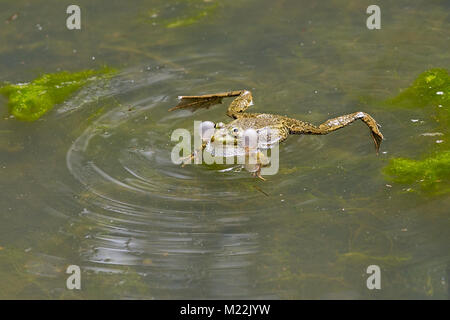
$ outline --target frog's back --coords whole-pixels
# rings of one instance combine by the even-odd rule
[[[283,121],[283,117],[278,115],[261,113],[244,113],[238,118],[232,121],[227,125],[231,127],[234,126],[239,127],[245,130],[248,129],[253,129],[258,130],[266,127],[270,127],[274,129],[280,129],[284,126]]]
[[[239,127],[244,131],[248,129],[252,129],[256,130],[258,137],[258,148],[267,149],[271,148],[274,143],[279,143],[286,139],[290,133],[284,124],[282,116],[270,114],[258,113],[250,113],[248,114],[243,114],[243,116],[236,119],[228,124],[227,126],[231,128],[235,127]]]

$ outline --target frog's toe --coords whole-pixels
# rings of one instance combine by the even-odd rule
[[[248,170],[251,168],[246,167],[247,170],[250,171],[253,177],[256,177],[264,181],[266,181],[266,180],[263,176],[262,178],[261,171],[262,166],[261,164],[257,164],[252,168],[255,170]]]
[[[188,156],[184,157],[180,159],[181,161],[180,165],[181,165],[182,168],[184,168],[186,164],[190,164],[195,157],[195,154],[193,153]]]
[[[380,131],[372,131],[371,134],[374,141],[375,146],[377,154],[379,153],[380,146],[382,141],[384,138]]]
[[[266,181],[267,180],[263,177],[262,177],[260,169],[259,171],[253,173],[253,176],[258,178],[262,180],[262,181]]]

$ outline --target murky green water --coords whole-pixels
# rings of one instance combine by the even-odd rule
[[[418,157],[435,144],[436,137],[420,135],[438,130],[426,110],[388,110],[379,103],[411,84],[417,75],[430,68],[450,68],[450,1],[381,1],[382,30],[369,31],[366,26],[368,0],[315,2],[294,0],[178,1],[80,1],[83,29],[69,32],[65,25],[67,3],[59,1],[0,1],[0,81],[27,82],[44,73],[90,69],[107,65],[121,70],[113,79],[90,84],[34,123],[21,122],[9,117],[6,98],[0,97],[0,299],[9,298],[247,298],[304,299],[352,298],[369,299],[448,298],[450,196],[405,192],[405,186],[387,182],[381,171],[391,157]],[[179,128],[193,129],[193,120],[227,121],[224,105],[193,113],[185,112],[168,113],[178,95],[209,93],[246,88],[253,91],[256,111],[278,113],[317,123],[336,116],[362,110],[379,120],[386,138],[377,157],[366,128],[361,122],[326,136],[293,136],[280,146],[280,171],[263,183],[244,172],[219,172],[219,168],[203,166],[176,167],[170,160],[172,130]],[[66,290],[66,267],[75,264],[82,268],[82,290]],[[367,266],[378,265],[381,269],[381,290],[367,290]],[[15,12],[20,16],[3,24]]]

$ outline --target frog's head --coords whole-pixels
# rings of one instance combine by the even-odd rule
[[[242,128],[235,126],[226,126],[221,122],[215,123],[215,129],[213,134],[210,139],[211,142],[215,144],[222,145],[226,144],[231,146],[233,145],[237,145],[242,138],[243,132]]]
[[[204,121],[206,122],[202,122],[201,128],[202,136],[203,141],[213,143],[218,145],[222,145],[237,146],[237,145],[249,147],[256,147],[257,143],[257,132],[253,129],[244,129],[238,126],[234,126],[224,125],[221,121],[215,124],[209,121]]]

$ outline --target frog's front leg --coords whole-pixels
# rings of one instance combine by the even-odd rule
[[[257,177],[264,181],[267,180],[261,176],[261,171],[263,167],[268,165],[270,161],[269,160],[262,152],[258,150],[258,151],[251,153],[247,153],[246,157],[245,162],[244,168],[251,173],[255,177]]]
[[[254,177],[258,177],[260,179],[264,181],[266,181],[266,180],[263,176],[262,178],[261,172],[262,166],[263,165],[259,164],[257,170],[258,171],[256,171],[253,173],[252,173]]]
[[[206,146],[206,144],[207,143],[203,142],[201,147],[193,152],[188,156],[181,158],[181,167],[184,167],[186,164],[190,164],[193,159],[195,164],[196,162],[196,160],[199,154],[202,153]]]
[[[383,137],[378,124],[373,117],[368,114],[364,112],[356,112],[354,113],[345,115],[328,120],[318,126],[313,125],[299,120],[289,118],[285,118],[285,124],[288,128],[291,134],[321,134],[319,135],[327,134],[334,131],[349,125],[358,119],[363,121],[369,128],[374,142],[377,153],[378,153]]]

